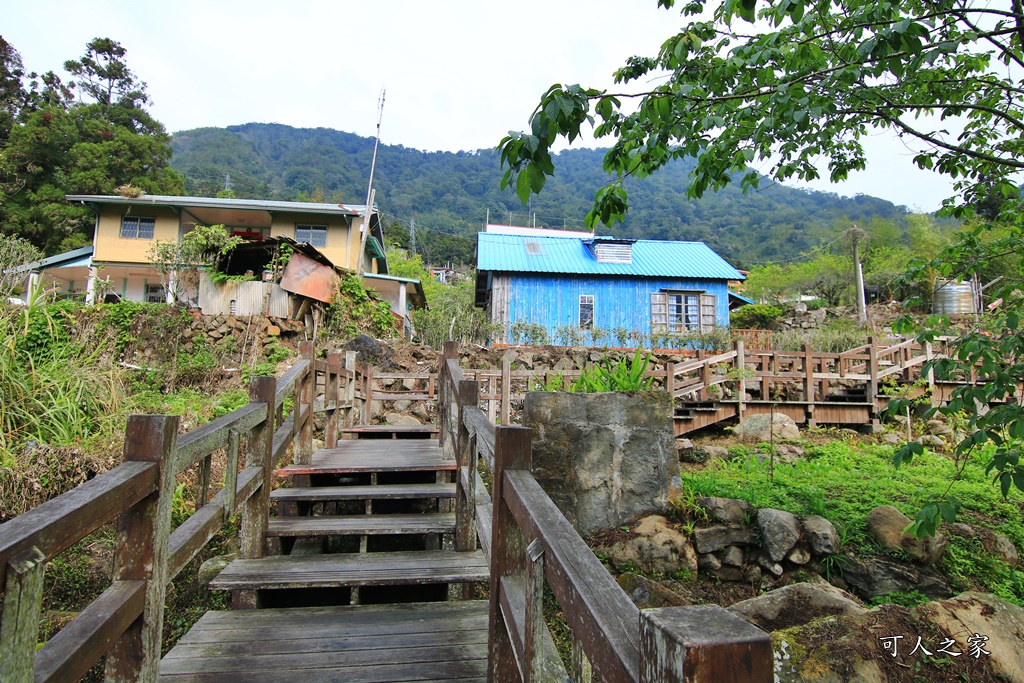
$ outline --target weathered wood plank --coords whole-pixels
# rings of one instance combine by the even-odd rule
[[[296,381],[304,378],[309,369],[309,360],[299,359],[276,381],[276,388],[274,401],[275,409],[283,404],[284,400],[293,392]]]
[[[609,574],[529,472],[524,470],[505,471],[503,495],[516,522],[528,539],[541,539],[545,553],[545,576],[572,628],[582,640],[588,657],[607,683],[637,680],[639,659],[639,610]]]
[[[393,535],[435,533],[453,533],[455,529],[455,514],[432,514],[331,516],[296,518],[275,518],[270,520],[267,529],[267,535],[273,537],[288,536]]]
[[[49,500],[21,515],[0,525],[0,583],[6,582],[7,565],[12,557],[34,546],[38,548],[48,560],[80,540],[103,524],[113,519],[155,490],[158,477],[157,464],[149,462],[126,462],[53,499]]]
[[[426,552],[349,553],[303,556],[279,556],[253,560],[235,560],[210,583],[212,589],[270,589],[373,585],[401,585],[443,583],[459,583],[485,581],[488,577],[488,567],[481,552],[432,551]]]
[[[406,630],[413,629],[411,633],[405,633],[399,625],[397,631],[390,631],[387,639],[380,638],[378,633],[340,637],[309,637],[309,632],[296,638],[280,639],[249,638],[237,641],[225,641],[180,643],[163,659],[189,659],[202,656],[243,656],[251,654],[332,652],[337,653],[353,650],[389,649],[398,644],[403,647],[432,647],[457,644],[467,645],[486,644],[486,614],[473,619],[460,622],[458,626],[467,626],[467,630],[453,630],[451,622],[446,622],[444,631],[422,632],[422,626],[418,624],[413,627],[406,626]]]
[[[215,450],[228,446],[228,431],[234,429],[244,434],[266,419],[268,407],[266,403],[250,403],[226,415],[215,419],[182,435],[178,442],[175,457],[175,474],[179,474]]]
[[[12,558],[8,564],[6,588],[4,596],[2,618],[0,625],[0,681],[7,683],[30,683],[34,678],[34,657],[37,645],[45,565],[45,556],[37,548],[33,547]]]
[[[144,609],[146,582],[141,580],[124,580],[115,582],[39,650],[35,657],[35,679],[38,683],[71,681],[80,679],[113,643],[122,634],[141,617]]]
[[[454,498],[456,485],[443,483],[426,483],[424,484],[407,484],[385,485],[281,488],[271,491],[271,501],[330,501],[376,499]]]

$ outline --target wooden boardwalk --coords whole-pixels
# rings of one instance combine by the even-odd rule
[[[359,426],[372,400],[371,370],[333,352],[318,360],[311,343],[302,343],[300,360],[279,378],[254,377],[248,405],[180,436],[174,416],[131,416],[125,436],[125,463],[0,526],[0,586],[5,591],[0,629],[0,682],[53,683],[78,680],[102,660],[107,680],[176,683],[238,681],[387,683],[456,681],[614,683],[768,683],[772,677],[771,636],[715,605],[638,610],[531,475],[531,430],[494,423],[481,408],[480,382],[467,379],[456,362],[456,346],[448,344],[436,382],[438,425],[409,429]],[[117,529],[111,586],[46,643],[37,644],[46,563],[111,521]],[[239,556],[212,581],[211,589],[231,592],[231,610],[207,612],[164,658],[160,658],[168,587],[233,516],[240,515]],[[558,654],[547,622],[546,595],[558,602],[571,638],[568,657]],[[172,531],[172,505],[182,476],[196,487],[196,508]],[[314,414],[319,409],[325,447],[313,453]],[[292,486],[272,491],[275,474],[290,478]],[[289,452],[292,464],[279,466]]]

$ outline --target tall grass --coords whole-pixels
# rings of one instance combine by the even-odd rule
[[[76,446],[98,433],[117,428],[126,399],[121,370],[109,363],[109,355],[102,355],[102,347],[87,348],[73,339],[70,333],[72,318],[68,308],[59,307],[35,307],[29,310],[0,309],[0,464],[10,460],[31,441],[50,446]]]

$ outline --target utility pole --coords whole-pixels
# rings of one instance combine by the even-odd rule
[[[860,241],[867,237],[866,233],[854,224],[847,232],[852,241],[855,271],[856,289],[856,299],[858,314],[858,321],[862,326],[867,324],[867,317],[864,282],[862,269],[859,254],[859,247]]]
[[[413,256],[416,252],[416,230],[415,219],[410,219],[410,246]]]
[[[382,89],[378,105],[378,113],[377,132],[371,164],[366,204],[364,212],[359,252],[357,256],[357,273],[360,279],[363,275],[363,256],[370,229],[370,221],[373,209],[373,204],[375,193],[372,186],[376,159],[380,137],[380,133],[386,90]]]

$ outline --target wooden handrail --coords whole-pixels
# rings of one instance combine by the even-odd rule
[[[278,381],[273,378],[253,377],[249,404],[178,437],[176,416],[130,416],[125,439],[126,462],[0,526],[0,588],[4,593],[4,609],[0,629],[0,679],[7,683],[76,680],[105,655],[108,679],[155,682],[157,678],[166,587],[236,512],[242,511],[241,555],[247,557],[259,556],[264,545],[272,476],[289,443],[295,440],[297,457],[309,446],[316,389],[322,383],[328,422],[337,430],[341,410],[348,425],[357,399],[355,357],[329,354],[326,361],[315,360],[312,345],[304,345],[303,356]],[[47,562],[104,524],[117,521],[112,585],[58,634],[36,652],[43,573]],[[170,522],[175,476],[194,466],[199,468],[195,512],[171,534]],[[209,499],[211,458],[222,449],[226,454],[225,485]],[[288,395],[295,395],[295,408],[289,421],[278,420],[281,407]],[[239,473],[240,442],[246,440],[245,467]],[[249,596],[239,595],[232,601],[244,607]]]

